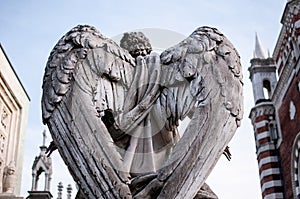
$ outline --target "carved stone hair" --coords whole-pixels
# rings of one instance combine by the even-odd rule
[[[150,42],[150,40],[141,32],[131,32],[129,33],[124,33],[124,34],[120,42],[120,46],[125,49],[134,57],[136,57],[140,55],[144,56],[151,53],[152,49]]]

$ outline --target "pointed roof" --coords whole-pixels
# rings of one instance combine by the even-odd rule
[[[258,35],[256,32],[255,37],[255,43],[254,56],[253,54],[254,58],[266,59],[266,57],[261,43],[258,37]]]
[[[43,131],[43,144],[44,145],[40,146],[41,151],[39,156],[36,156],[32,166],[32,173],[33,177],[32,184],[32,190],[30,191],[38,191],[38,183],[39,177],[43,171],[44,173],[45,171],[45,184],[44,191],[49,191],[50,189],[50,183],[52,172],[52,162],[51,157],[48,157],[46,153],[47,147],[45,144],[46,140],[46,131]]]

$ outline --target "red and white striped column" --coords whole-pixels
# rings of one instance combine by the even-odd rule
[[[261,188],[263,199],[275,199],[284,198],[283,181],[282,182],[281,171],[280,156],[278,155],[277,144],[278,135],[277,130],[275,118],[275,109],[272,102],[262,102],[253,107],[249,116],[251,120],[254,130],[255,142],[256,140],[257,157],[259,169]]]

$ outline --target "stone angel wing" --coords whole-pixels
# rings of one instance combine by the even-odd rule
[[[169,158],[165,163],[157,178],[160,185],[163,181],[163,186],[158,198],[194,198],[218,160],[239,126],[243,115],[243,92],[242,72],[239,55],[236,50],[226,37],[215,28],[205,27],[200,27],[193,32],[189,37],[175,46],[168,49],[161,54],[162,67],[170,67],[174,70],[176,70],[186,79],[190,82],[190,94],[196,98],[196,102],[191,121],[186,129],[184,134],[174,148]]]
[[[125,50],[124,50],[111,40],[102,35],[93,27],[85,25],[79,25],[71,30],[60,39],[50,54],[46,67],[43,81],[42,110],[43,122],[48,125],[51,134],[54,142],[58,148],[59,152],[73,177],[78,184],[87,198],[131,198],[131,193],[128,186],[129,180],[129,175],[123,168],[121,157],[117,150],[112,138],[107,129],[110,122],[111,117],[106,117],[105,121],[101,120],[102,116],[106,114],[105,110],[117,111],[123,107],[125,94],[130,85],[135,63],[134,58]]]
[[[201,190],[203,187],[206,179],[222,154],[239,126],[243,115],[242,71],[240,62],[240,58],[236,50],[226,37],[215,28],[205,27],[200,27],[193,32],[190,36],[178,44],[164,51],[160,56],[165,81],[163,83],[170,93],[175,99],[173,103],[175,106],[171,112],[169,120],[173,120],[173,116],[180,116],[176,119],[182,119],[187,111],[191,117],[191,120],[179,142],[173,147],[172,152],[163,164],[156,177],[141,191],[133,198],[160,198],[158,199],[206,198]],[[189,107],[185,114],[181,111]],[[190,103],[186,103],[187,99],[191,99]],[[173,105],[166,104],[168,108]],[[187,82],[189,87],[184,86]]]

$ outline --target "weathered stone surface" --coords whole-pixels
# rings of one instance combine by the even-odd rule
[[[206,183],[205,183],[198,192],[196,196],[195,195],[194,199],[218,199],[218,197],[216,195]]]
[[[41,149],[39,156],[36,156],[32,166],[32,186],[31,191],[39,191],[38,188],[38,182],[41,174],[43,173],[45,177],[44,178],[45,180],[44,185],[45,185],[43,189],[39,190],[48,191],[50,191],[50,182],[52,178],[52,162],[51,157],[48,157],[46,153],[47,153],[47,147],[45,146],[46,138],[46,132],[44,129],[43,134],[43,144],[44,145],[40,146],[40,151]]]
[[[3,186],[5,178],[7,178],[7,169],[12,161],[15,163],[14,174],[9,177],[8,181],[12,182],[15,177],[15,184],[13,190],[13,195],[20,195],[23,164],[25,135],[27,130],[27,120],[29,107],[29,103],[30,99],[15,72],[2,46],[0,44],[0,75],[1,73],[0,80],[0,140],[1,144],[0,149],[0,193],[3,193]]]
[[[3,194],[5,195],[0,195],[0,199],[25,199],[22,197],[20,197],[7,195]]]
[[[16,168],[15,163],[14,161],[11,161],[9,165],[5,168],[3,184],[3,193],[6,194],[14,194],[15,189],[17,182]]]
[[[95,28],[88,26],[77,26],[65,35],[54,48],[49,58],[45,71],[42,101],[43,121],[48,125],[54,141],[75,180],[79,184],[81,191],[77,198],[175,198],[214,197],[214,194],[203,184],[240,124],[243,113],[242,79],[241,68],[238,54],[226,37],[216,29],[208,27],[200,27],[179,44],[166,50],[161,55],[150,53],[149,44],[141,43],[135,51],[130,48],[130,52],[120,48],[117,44],[101,35]],[[191,120],[180,140],[177,128],[179,120],[184,119],[188,114]]]
[[[48,191],[28,191],[29,195],[26,199],[50,199],[52,198],[52,194]]]

